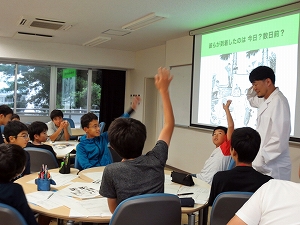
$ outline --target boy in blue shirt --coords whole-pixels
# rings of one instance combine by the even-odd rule
[[[82,129],[87,133],[80,138],[80,143],[76,147],[76,159],[77,163],[76,167],[80,170],[100,166],[105,166],[113,162],[111,154],[108,148],[108,136],[107,132],[100,134],[100,129],[98,117],[92,113],[86,113],[81,118],[81,125]],[[128,112],[124,113],[121,117],[127,118],[135,111],[140,100],[140,97],[136,96],[138,97],[134,97],[131,108]]]

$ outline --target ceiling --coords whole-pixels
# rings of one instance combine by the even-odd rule
[[[190,30],[217,23],[250,14],[261,11],[292,3],[299,2],[294,0],[187,0],[25,0],[0,0],[1,4],[0,37],[19,39],[34,41],[43,41],[76,45],[82,45],[87,42],[98,37],[110,37],[110,40],[99,45],[96,47],[131,51],[136,51],[164,44],[168,40],[181,37],[188,35]],[[40,18],[66,22],[72,26],[69,30],[56,30],[23,26],[19,24],[23,17],[28,18]],[[141,29],[131,32],[122,30],[122,26],[149,14],[152,13],[166,18]],[[54,36],[52,38],[23,35],[16,35],[17,32],[22,32]],[[104,33],[109,30],[114,33],[122,32],[122,36]]]

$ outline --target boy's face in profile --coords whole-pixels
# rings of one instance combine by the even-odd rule
[[[47,131],[48,130],[45,130],[39,134],[35,134],[34,137],[35,140],[39,142],[46,142],[48,138]]]
[[[2,114],[0,114],[0,125],[5,125],[10,121],[11,121],[12,114],[9,114],[5,116]]]
[[[90,122],[89,123],[88,127],[84,127],[84,131],[86,132],[87,136],[87,138],[91,138],[95,137],[100,136],[100,128],[99,121],[97,120],[93,120]]]
[[[25,148],[29,140],[29,136],[27,131],[23,131],[19,133],[16,137],[14,136],[10,136],[9,138],[10,142],[8,143],[13,144],[14,144],[18,145],[23,148]]]
[[[54,117],[52,121],[53,121],[56,127],[59,127],[61,123],[63,120],[63,118],[59,116],[55,117]]]
[[[213,132],[212,139],[213,143],[217,146],[215,147],[219,147],[225,140],[226,142],[226,133],[221,129],[217,129]]]

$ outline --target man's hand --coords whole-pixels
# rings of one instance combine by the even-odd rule
[[[170,71],[168,69],[160,67],[159,69],[158,67],[158,72],[155,76],[155,84],[157,89],[162,92],[168,91],[168,88],[171,81],[173,77],[173,76],[170,75]]]
[[[137,110],[136,109],[139,104],[141,100],[141,97],[139,96],[135,96],[132,101],[131,109],[132,108],[133,110]]]

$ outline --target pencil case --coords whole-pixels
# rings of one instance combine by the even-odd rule
[[[55,181],[51,179],[45,179],[37,178],[39,179],[35,179],[35,183],[37,186],[37,190],[40,191],[50,191],[50,184],[56,185]]]
[[[192,178],[191,174],[187,174],[173,171],[172,173],[171,171],[172,182],[178,183],[186,186],[193,186],[194,184],[193,178]]]

